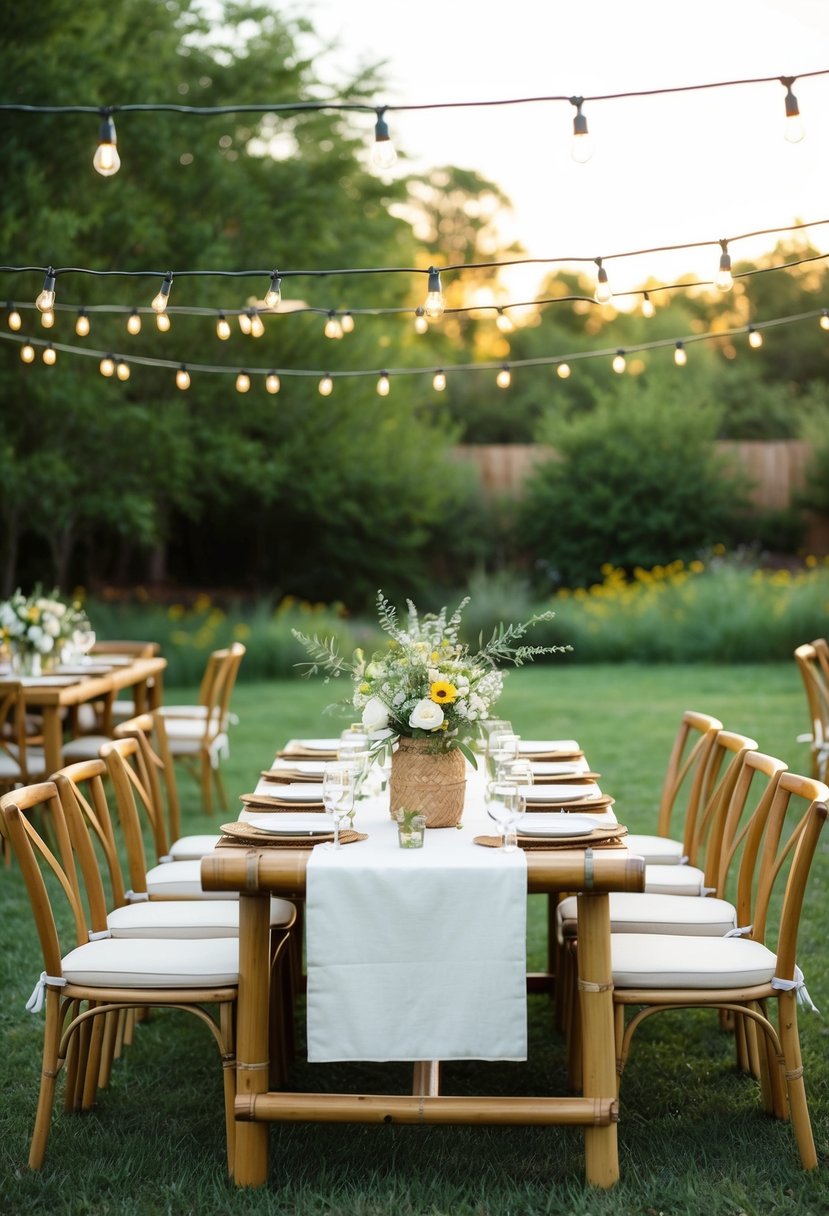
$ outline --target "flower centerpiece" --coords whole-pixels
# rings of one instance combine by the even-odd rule
[[[76,630],[89,628],[89,621],[79,602],[65,603],[55,591],[45,595],[39,587],[28,597],[18,588],[9,599],[0,603],[0,637],[9,651],[13,672],[22,675],[39,675],[44,665],[48,666],[59,662],[63,646],[70,643]]]
[[[452,826],[459,821],[463,803],[465,780],[464,757],[476,764],[471,746],[503,690],[504,674],[497,665],[505,661],[517,666],[540,655],[570,650],[567,646],[532,646],[520,642],[531,626],[554,616],[552,611],[541,613],[520,624],[498,625],[489,640],[473,653],[459,638],[462,614],[470,599],[466,596],[449,617],[445,607],[435,614],[420,614],[410,600],[405,624],[400,624],[396,610],[379,590],[377,604],[379,624],[388,637],[385,648],[368,658],[358,649],[350,662],[338,654],[335,643],[293,631],[312,659],[306,666],[308,676],[323,671],[335,676],[350,674],[354,689],[348,703],[360,712],[366,730],[397,745],[392,758],[390,813],[402,806],[423,810],[429,826]]]

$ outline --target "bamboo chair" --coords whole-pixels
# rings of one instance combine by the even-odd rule
[[[46,1004],[40,1091],[28,1163],[35,1170],[43,1165],[59,1072],[66,1066],[66,1107],[85,1110],[94,1103],[102,1058],[113,1048],[107,1034],[119,1011],[165,1007],[191,1012],[210,1029],[223,1063],[224,1100],[228,1169],[233,1165],[235,1073],[233,1024],[238,982],[238,940],[233,937],[196,939],[115,939],[106,928],[104,893],[94,852],[80,843],[76,854],[55,784],[50,782],[23,788],[0,798],[0,811],[26,885],[43,954],[43,971],[27,1007],[36,1013]],[[57,926],[64,918],[57,914],[48,894],[56,881],[69,908],[72,946],[61,940]],[[43,811],[49,818],[57,843],[52,851],[34,825],[34,811]],[[215,1006],[215,1018],[204,1006]]]
[[[804,686],[811,728],[810,732],[798,736],[797,742],[809,742],[811,750],[811,773],[814,778],[826,781],[829,777],[829,644],[826,639],[821,638],[795,648],[794,654]]]
[[[628,1058],[632,1036],[643,1021],[658,1011],[681,1008],[717,1008],[745,1021],[758,1041],[763,1106],[781,1120],[790,1117],[803,1168],[815,1169],[817,1162],[806,1097],[797,1021],[797,1004],[809,1002],[796,960],[798,927],[809,871],[826,816],[829,787],[822,782],[785,771],[779,774],[771,799],[763,799],[749,822],[737,875],[737,913],[744,935],[718,938],[671,935],[615,934],[610,937],[616,1019],[617,1068],[620,1078]],[[775,949],[766,944],[773,896],[783,887]],[[777,1006],[776,1026],[769,1014],[769,1005]],[[628,1008],[637,1010],[625,1025],[625,1015]]]
[[[164,764],[181,763],[191,774],[200,786],[203,807],[207,815],[213,814],[213,787],[223,810],[228,810],[228,802],[220,770],[221,759],[228,754],[228,730],[231,720],[229,705],[239,668],[246,649],[241,643],[234,643],[231,647],[211,653],[201,685],[198,706],[164,706],[157,711],[164,727],[157,727],[157,745]],[[180,818],[180,807],[177,790],[168,786],[168,799],[177,822]]]
[[[124,655],[136,659],[155,657],[160,651],[159,644],[151,641],[129,640],[96,640],[90,650],[90,657],[103,654]],[[79,730],[91,733],[100,733],[101,725],[101,708],[96,706],[82,705],[78,707],[78,724]],[[111,710],[111,719],[115,724],[135,715],[135,702],[130,698],[122,697],[114,701]]]

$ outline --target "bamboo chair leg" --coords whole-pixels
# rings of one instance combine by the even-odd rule
[[[764,1109],[778,1119],[786,1121],[789,1117],[789,1104],[786,1090],[785,1071],[785,1063],[783,1057],[779,1055],[771,1036],[764,1035],[764,1052],[761,1056],[761,1084],[763,1088]],[[764,1000],[758,1007],[763,1016],[768,1017],[767,1004]]]
[[[781,992],[778,998],[778,1029],[782,1047],[791,1121],[803,1169],[811,1170],[817,1168],[817,1157],[808,1108],[803,1075],[803,1068],[796,1012],[796,994],[792,992]]]
[[[576,942],[566,943],[565,952],[568,957],[566,965],[568,978],[566,1039],[567,1047],[567,1087],[570,1092],[581,1093],[583,1084],[582,1051],[582,1037],[581,1014],[576,980],[578,971],[577,950]]]
[[[102,1089],[108,1086],[111,1078],[112,1066],[115,1055],[115,1048],[117,1039],[120,1011],[112,1010],[105,1015],[104,1022],[104,1031],[98,1080],[98,1088]]]
[[[219,1016],[222,1044],[222,1058],[228,1173],[233,1175],[235,1156],[235,1132],[236,1124],[234,1107],[236,1094],[236,1061],[234,1052],[235,1032],[234,1020],[235,1016],[234,1002],[226,1002],[220,1006]]]
[[[128,1047],[132,1045],[134,1041],[134,1037],[136,1018],[136,1012],[134,1008],[129,1008],[125,1010],[123,1034],[123,1047]]]
[[[83,1099],[89,1062],[93,1019],[85,1019],[72,1037],[77,1040],[77,1062],[74,1085],[71,1094],[68,1085],[66,1095],[66,1109],[71,1111],[78,1112],[82,1109]]]
[[[205,752],[201,754],[200,763],[200,783],[203,812],[210,817],[213,813],[213,796],[212,789],[213,771],[209,755]]]
[[[35,1123],[30,1149],[28,1162],[30,1169],[40,1169],[43,1163],[50,1126],[54,1102],[56,1079],[61,1064],[58,1054],[62,1022],[59,997],[54,991],[47,988],[45,1006],[45,1022],[40,1086]]]
[[[72,1034],[67,1043],[65,1063],[64,1098],[64,1110],[70,1113],[73,1109],[78,1076],[79,1058],[79,1039],[77,1034]],[[75,1001],[67,1012],[67,1020],[70,1020],[76,1016],[79,1010],[79,1003]]]
[[[123,1054],[124,1044],[124,1037],[127,1015],[127,1010],[121,1009],[117,1011],[116,1034],[113,1053],[113,1060],[119,1060]]]
[[[102,1051],[106,1014],[100,1014],[91,1020],[90,1045],[81,1099],[81,1111],[87,1111],[93,1108],[96,1102],[102,1055]]]
[[[751,1032],[751,1028],[747,1024],[749,1020],[741,1016],[736,1016],[734,1023],[736,1062],[739,1071],[746,1073],[752,1073],[748,1036]]]

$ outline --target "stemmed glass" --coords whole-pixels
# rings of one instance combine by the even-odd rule
[[[334,839],[332,847],[337,850],[341,847],[339,836],[342,821],[354,815],[355,775],[353,767],[349,764],[332,763],[326,765],[323,774],[323,804],[328,815],[332,818],[334,825]]]
[[[72,646],[74,650],[78,655],[83,663],[89,662],[89,654],[96,641],[96,632],[90,628],[79,628],[74,630],[72,637]]]
[[[354,774],[354,795],[358,800],[362,795],[364,782],[370,765],[371,757],[370,741],[368,735],[359,728],[352,727],[342,732],[337,749],[337,759],[342,763],[350,766]]]
[[[486,787],[485,802],[487,813],[501,829],[502,839],[501,851],[510,852],[517,850],[517,825],[525,813],[526,801],[518,785],[513,781],[494,780],[489,782]]]
[[[491,732],[487,741],[487,755],[488,765],[493,776],[497,776],[500,766],[518,758],[520,737],[510,731],[495,730]]]

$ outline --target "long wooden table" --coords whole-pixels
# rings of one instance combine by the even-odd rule
[[[133,689],[136,714],[159,706],[163,699],[163,674],[168,661],[160,656],[136,659],[130,663],[112,667],[107,673],[79,676],[70,683],[27,683],[24,692],[26,704],[41,711],[43,718],[43,742],[47,773],[56,772],[62,765],[63,728],[61,711],[89,702],[102,702],[104,707],[102,733],[110,735],[112,727],[112,705],[118,692],[127,688]],[[96,663],[105,661],[104,656],[96,656]]]
[[[609,892],[644,890],[644,860],[625,851],[572,849],[526,852],[528,893],[578,892],[579,926],[579,995],[582,1021],[583,1089],[581,1097],[457,1097],[438,1094],[428,1063],[421,1068],[419,1091],[411,1095],[297,1093],[268,1091],[269,965],[269,901],[272,894],[290,898],[304,898],[310,850],[278,848],[224,848],[205,856],[200,867],[205,890],[238,891],[240,896],[240,967],[237,1032],[236,1142],[233,1175],[237,1185],[258,1186],[267,1181],[268,1123],[285,1121],[577,1125],[584,1126],[586,1181],[594,1186],[611,1187],[619,1178],[617,1135],[618,1112],[610,949]]]

